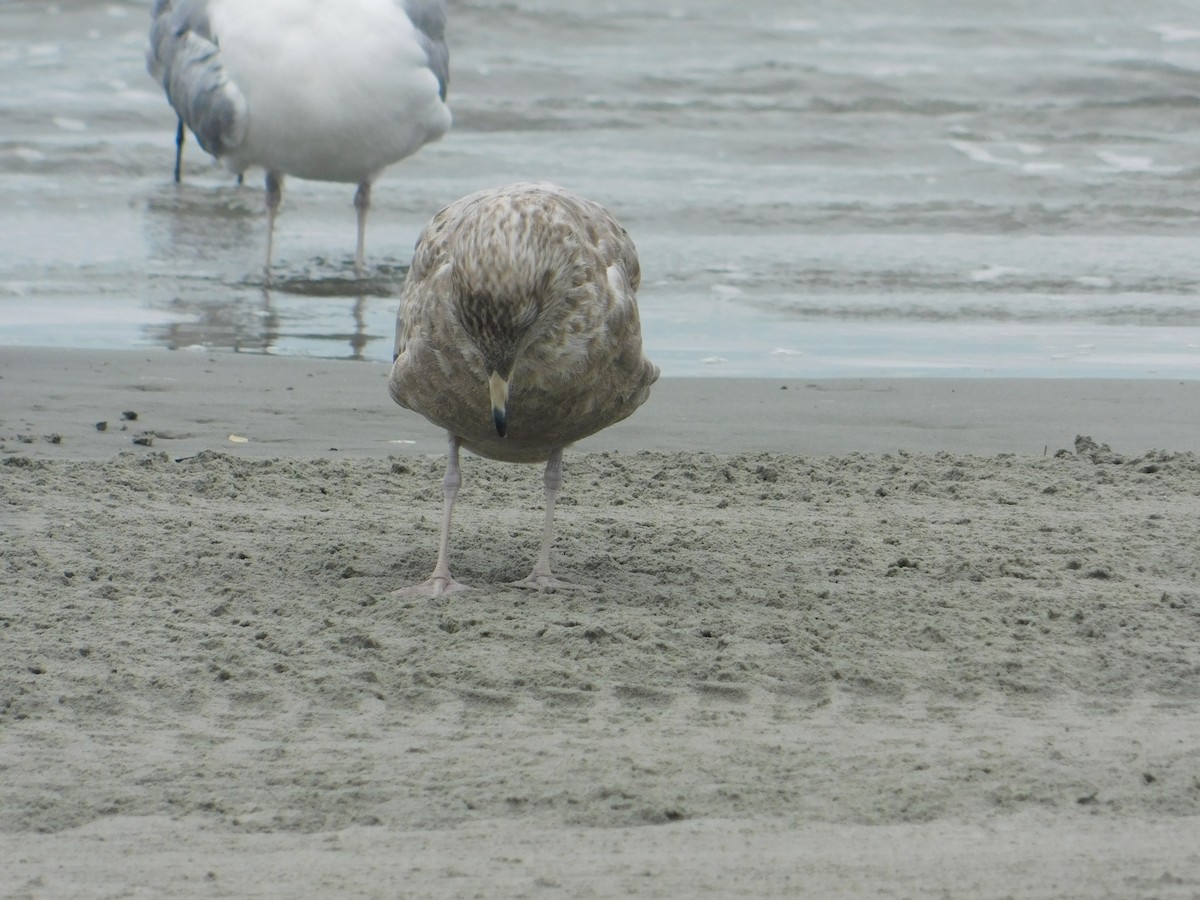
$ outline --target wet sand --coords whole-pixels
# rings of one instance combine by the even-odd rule
[[[528,572],[541,526],[541,472],[466,457],[451,562],[473,591],[435,600],[394,600],[389,591],[426,577],[435,559],[443,436],[387,399],[385,366],[200,353],[1,350],[0,355],[0,641],[1,895],[14,897],[747,896],[1195,897],[1200,890],[1200,561],[1200,384],[1163,381],[740,381],[664,379],[643,411],[567,453],[555,567],[585,588],[562,594],[525,593],[504,585]]]
[[[657,384],[647,404],[635,416],[575,446],[576,452],[657,450],[722,453],[765,451],[817,456],[900,451],[1040,455],[1071,446],[1077,434],[1093,435],[1128,451],[1161,448],[1200,451],[1200,381],[1127,379],[743,379],[666,377]],[[387,393],[388,366],[377,363],[154,349],[118,352],[0,347],[0,449],[49,458],[102,460],[131,447],[134,437],[151,436],[153,448],[178,457],[209,449],[257,458],[276,456],[350,458],[443,453],[445,434],[417,415],[394,405]],[[125,412],[137,413],[137,420],[121,419]]]

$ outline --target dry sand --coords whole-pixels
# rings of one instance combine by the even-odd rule
[[[467,458],[454,533],[454,573],[477,590],[433,601],[394,600],[388,592],[425,577],[433,565],[440,501],[442,436],[387,400],[382,366],[200,354],[0,351],[0,897],[769,897],[1200,897],[1200,384],[1171,382],[663,382],[643,412],[568,453],[555,568],[589,589],[559,595],[505,588],[531,565],[541,522],[540,470]]]

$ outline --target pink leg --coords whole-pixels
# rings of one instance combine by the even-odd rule
[[[357,241],[355,261],[355,275],[361,278],[365,271],[365,234],[367,214],[370,206],[371,186],[370,182],[364,181],[359,184],[354,199],[354,204],[357,214]]]
[[[547,463],[544,477],[546,505],[543,534],[538,556],[531,574],[524,579],[512,583],[512,586],[542,590],[572,589],[580,586],[559,579],[553,575],[550,565],[550,553],[553,541],[555,502],[563,481],[562,468],[562,449],[558,448],[552,453]]]
[[[440,541],[437,560],[433,574],[423,583],[394,591],[391,596],[434,596],[466,590],[468,586],[454,580],[450,572],[448,561],[449,549],[449,540],[453,508],[461,482],[459,459],[460,440],[454,435],[450,435],[447,466],[443,482],[444,502]]]
[[[268,219],[268,230],[266,260],[264,268],[265,279],[269,283],[271,279],[271,270],[273,247],[273,234],[275,222],[282,198],[283,175],[273,172],[268,172],[266,176],[266,191],[265,195]]]

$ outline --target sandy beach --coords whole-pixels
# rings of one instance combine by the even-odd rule
[[[389,592],[426,577],[436,553],[444,443],[439,431],[387,399],[385,365],[195,352],[102,352],[0,348],[0,393],[0,897],[1200,897],[1200,383],[1159,380],[663,380],[639,414],[568,452],[554,567],[582,589],[530,594],[506,586],[532,563],[541,524],[541,470],[466,457],[453,539],[455,574],[475,590],[435,600],[395,600]]]

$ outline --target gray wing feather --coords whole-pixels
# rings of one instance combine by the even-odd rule
[[[243,94],[228,77],[220,61],[218,46],[192,32],[186,32],[178,43],[164,81],[169,101],[206,151],[215,156],[222,156],[237,148],[245,137],[248,119],[248,108]]]
[[[417,29],[418,38],[426,55],[430,68],[438,79],[441,99],[445,101],[449,80],[449,53],[445,38],[446,12],[443,0],[401,0],[404,10]]]
[[[146,55],[147,70],[155,80],[162,82],[165,65],[165,58],[170,51],[172,0],[155,0],[151,13],[152,21],[149,44]]]
[[[229,78],[221,62],[219,47],[212,38],[204,0],[156,0],[152,12],[153,18],[147,61],[148,71],[162,83],[169,101],[182,121],[192,130],[201,146],[212,155],[219,157],[237,148],[245,137],[248,118],[248,108],[243,94]]]

